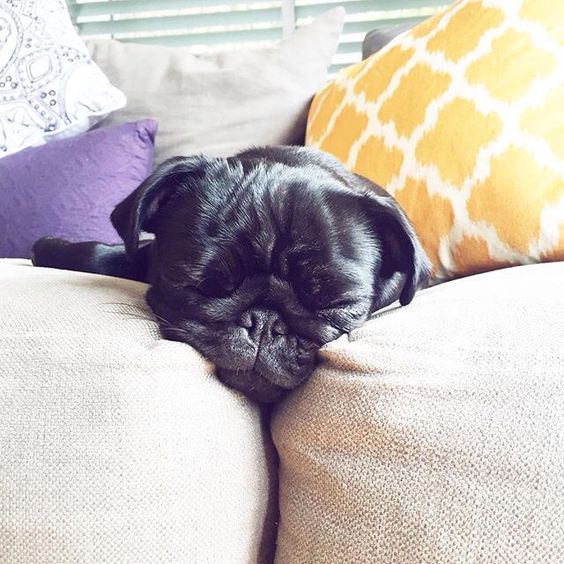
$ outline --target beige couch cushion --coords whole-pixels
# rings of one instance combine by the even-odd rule
[[[258,410],[241,396],[225,388],[213,377],[210,365],[188,346],[160,339],[155,323],[150,320],[143,299],[145,285],[115,278],[35,268],[20,262],[0,260],[0,560],[1,564],[128,563],[137,564],[210,562],[253,563],[268,558],[273,532],[273,467],[268,463],[271,453]]]
[[[564,262],[513,268],[451,282],[420,292],[411,306],[384,312],[346,339],[335,342],[323,351],[323,363],[309,383],[283,404],[273,423],[274,438],[281,458],[281,520],[276,561],[282,564],[314,563],[511,562],[564,562]]]

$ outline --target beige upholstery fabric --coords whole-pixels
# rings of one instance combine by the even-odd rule
[[[140,317],[148,315],[143,301],[144,285],[114,278],[36,268],[17,261],[0,261],[0,563],[5,564],[125,563],[132,564],[221,562],[250,563],[268,559],[268,551],[272,549],[274,485],[268,440],[256,408],[241,396],[223,387],[211,374],[210,365],[186,345],[160,340],[155,323]]]
[[[311,381],[282,406],[273,424],[274,437],[281,459],[281,520],[276,561],[281,564],[344,563],[489,563],[498,562],[563,563],[564,553],[564,262],[513,268],[451,282],[420,292],[410,306],[385,312],[347,339],[328,345],[323,354],[323,364]]]
[[[312,98],[325,81],[328,69],[337,47],[344,19],[344,9],[336,8],[318,17],[311,25],[302,27],[275,47],[267,50],[237,50],[226,53],[197,56],[191,54],[189,48],[123,43],[113,40],[93,40],[87,43],[94,59],[115,84],[125,92],[129,102],[124,109],[112,115],[105,123],[113,123],[154,117],[159,123],[159,132],[156,139],[155,160],[159,162],[169,157],[204,152],[211,155],[229,155],[251,146],[271,144],[303,144],[308,110]]]

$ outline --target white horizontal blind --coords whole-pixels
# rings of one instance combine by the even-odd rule
[[[189,46],[194,53],[202,53],[229,50],[237,48],[262,48],[270,46],[295,27],[309,23],[313,18],[334,6],[343,5],[347,14],[345,26],[338,52],[333,63],[332,72],[360,60],[362,40],[367,32],[379,26],[387,26],[408,22],[415,23],[434,13],[440,8],[448,4],[450,0],[345,0],[340,2],[327,0],[133,0],[68,0],[72,18],[81,35],[88,37],[111,37],[124,41],[175,46]]]
[[[451,3],[451,0],[350,0],[342,1],[296,0],[295,4],[296,26],[304,25],[323,12],[335,6],[343,6],[346,11],[345,24],[338,51],[333,61],[331,74],[340,69],[361,60],[362,41],[368,32],[379,27],[393,26],[405,23],[415,24],[434,14],[444,7]]]

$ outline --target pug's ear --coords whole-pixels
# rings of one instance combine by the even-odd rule
[[[190,184],[190,180],[199,174],[203,173],[210,162],[204,156],[174,157],[159,165],[151,175],[131,194],[115,207],[110,217],[114,227],[124,242],[127,256],[133,258],[139,246],[139,239],[141,231],[152,232],[153,228],[152,222],[159,208],[166,199],[176,192],[179,188]]]
[[[368,212],[371,224],[377,233],[382,245],[382,262],[379,273],[380,278],[390,279],[398,272],[405,275],[403,285],[396,289],[392,301],[399,298],[400,305],[406,305],[411,302],[418,288],[425,284],[431,271],[431,264],[408,218],[393,197],[378,186],[365,178],[355,175],[364,190],[365,208]]]

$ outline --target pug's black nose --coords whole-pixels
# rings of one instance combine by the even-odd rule
[[[266,329],[273,335],[283,335],[288,334],[288,328],[286,324],[281,318],[278,313],[270,310],[259,310],[245,311],[240,318],[239,325],[247,330],[251,338],[256,341]]]
[[[247,329],[251,329],[252,328],[254,323],[252,314],[248,310],[241,315],[241,317],[239,323],[240,326]]]
[[[276,335],[284,335],[288,334],[288,328],[287,326],[282,319],[278,318],[274,323],[271,328],[272,333]]]
[[[239,324],[246,329],[252,340],[257,341],[260,337],[272,314],[264,310],[250,310],[243,313]]]

